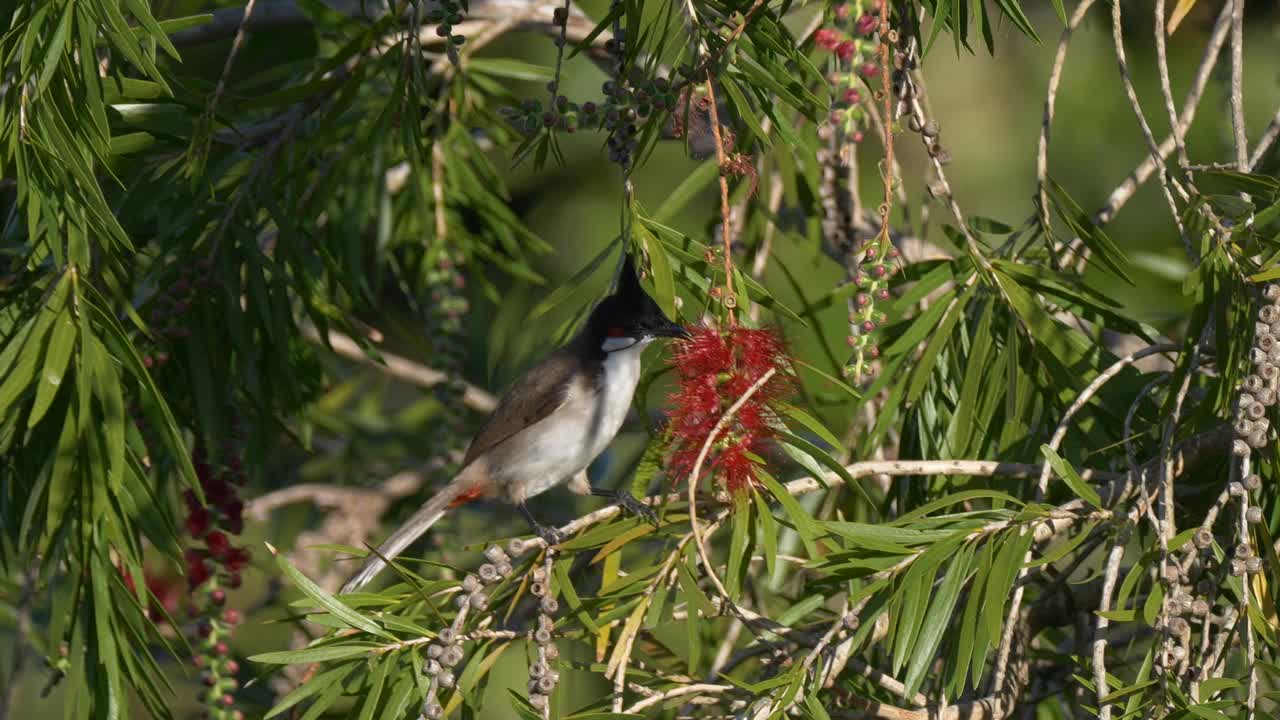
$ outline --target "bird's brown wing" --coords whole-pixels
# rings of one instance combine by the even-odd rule
[[[566,347],[555,352],[524,373],[506,393],[496,409],[474,437],[466,453],[464,465],[526,428],[548,416],[563,404],[567,397],[571,379],[580,368],[582,362]]]

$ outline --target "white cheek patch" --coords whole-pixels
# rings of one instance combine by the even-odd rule
[[[602,344],[602,350],[605,352],[613,352],[631,347],[637,344],[637,339],[628,337],[607,337]]]

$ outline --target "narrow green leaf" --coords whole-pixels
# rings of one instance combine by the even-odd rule
[[[1099,494],[1081,478],[1071,465],[1060,456],[1047,444],[1042,444],[1041,451],[1057,474],[1061,477],[1077,496],[1099,509],[1103,509],[1102,502]]]
[[[288,578],[292,580],[297,587],[321,607],[348,626],[375,635],[394,640],[393,636],[372,620],[357,612],[320,587],[295,568],[283,554],[276,553],[277,564]]]

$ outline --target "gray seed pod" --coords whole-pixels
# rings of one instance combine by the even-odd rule
[[[1266,432],[1257,430],[1247,438],[1247,441],[1252,448],[1257,449],[1261,449],[1266,447],[1268,443],[1268,438]]]
[[[1263,389],[1264,385],[1261,378],[1258,375],[1252,374],[1245,378],[1242,385],[1243,389],[1247,392],[1257,395],[1259,391]]]
[[[497,581],[500,577],[494,565],[486,563],[486,564],[481,565],[478,571],[479,576],[484,583],[491,583]]]
[[[533,678],[538,678],[546,674],[547,668],[545,664],[539,661],[530,664],[528,671],[529,676]]]
[[[1245,568],[1247,573],[1252,574],[1257,574],[1261,572],[1262,568],[1262,563],[1261,558],[1255,557],[1250,557],[1245,562]]]
[[[1190,630],[1190,624],[1184,618],[1176,617],[1168,620],[1168,628],[1171,634],[1178,637],[1183,637],[1189,634]]]
[[[1248,457],[1251,453],[1251,447],[1245,440],[1237,439],[1233,441],[1232,448],[1233,455],[1240,458]]]
[[[1213,542],[1213,535],[1211,531],[1201,526],[1193,535],[1193,544],[1200,549],[1206,549],[1212,546]]]
[[[426,652],[427,656],[432,659],[436,659],[439,658],[443,651],[443,647],[441,645],[433,643],[433,644],[428,645]]]
[[[462,648],[457,645],[451,645],[443,652],[440,663],[446,667],[453,667],[457,665],[463,660],[464,654]]]
[[[539,566],[532,571],[532,579],[534,582],[545,583],[547,580],[547,573],[544,567]]]
[[[1248,419],[1255,421],[1262,419],[1264,419],[1266,411],[1265,407],[1259,403],[1253,403],[1247,406],[1242,405],[1241,407],[1243,412]]]
[[[1280,343],[1276,343],[1265,355],[1267,361],[1277,364],[1280,364]],[[1259,362],[1254,364],[1260,364]]]
[[[509,559],[501,548],[495,545],[490,545],[484,552],[485,557],[489,562],[497,564],[498,563]]]
[[[476,592],[467,597],[468,599],[470,607],[478,611],[483,611],[487,609],[489,605],[489,598],[482,592]]]
[[[1254,394],[1256,400],[1263,405],[1269,407],[1276,403],[1276,391],[1271,388],[1263,388]]]
[[[1280,301],[1280,284],[1274,283],[1270,283],[1263,288],[1263,297],[1268,300],[1273,301]]]
[[[860,626],[860,618],[854,613],[848,613],[843,618],[843,623],[846,629],[855,630]]]
[[[454,605],[460,610],[468,606],[469,600],[469,596],[465,594],[460,593],[454,596],[453,601]]]
[[[1280,337],[1280,320],[1275,322],[1271,323],[1270,328],[1271,334],[1274,336]]]
[[[558,646],[553,643],[549,643],[544,648],[544,654],[548,660],[553,661],[559,658],[559,653]]]
[[[447,688],[445,689],[452,688],[455,684],[456,678],[453,672],[444,669],[437,677],[437,681],[440,687]]]
[[[548,699],[547,696],[537,693],[531,693],[529,697],[529,703],[538,709],[542,709],[546,707],[548,703]]]
[[[1177,585],[1181,578],[1181,570],[1176,564],[1169,564],[1164,567],[1163,574],[1164,581],[1169,585]]]
[[[1246,543],[1243,542],[1236,545],[1234,549],[1234,554],[1236,558],[1246,559],[1253,556],[1252,548]]]
[[[548,630],[540,629],[534,632],[534,638],[536,643],[540,645],[548,645],[551,641],[551,634]]]
[[[464,579],[461,585],[463,590],[468,593],[472,593],[480,589],[481,584],[477,578],[473,575],[467,575]]]
[[[1246,519],[1248,523],[1257,524],[1262,521],[1262,512],[1261,508],[1254,506],[1256,507],[1250,507],[1246,512]]]
[[[1258,316],[1261,321],[1269,324],[1279,319],[1275,305],[1265,305],[1260,308]]]
[[[513,571],[513,567],[511,563],[507,561],[499,562],[496,568],[499,576],[504,577],[511,575]]]
[[[1245,575],[1245,561],[1238,558],[1231,560],[1231,569],[1230,571],[1233,576],[1239,577]]]
[[[1245,493],[1245,489],[1243,484],[1234,480],[1228,486],[1229,495],[1235,497],[1242,497]]]
[[[554,614],[558,609],[558,603],[553,597],[544,597],[539,604],[542,611],[548,614]]]
[[[441,644],[447,646],[454,644],[457,639],[457,633],[451,628],[444,628],[438,632],[438,638]]]
[[[437,720],[443,717],[444,712],[443,707],[437,702],[433,701],[429,701],[424,705],[423,712],[424,717],[430,720]]]
[[[442,669],[441,663],[435,659],[429,659],[424,664],[424,673],[429,676],[437,676]]]
[[[1180,661],[1184,659],[1187,653],[1186,648],[1181,645],[1177,645],[1171,651],[1175,661]],[[1189,626],[1186,633],[1179,634],[1179,636],[1189,633]]]
[[[549,676],[543,676],[536,681],[538,686],[539,691],[545,694],[549,694],[554,691],[556,684],[555,680]]]
[[[554,629],[555,622],[554,619],[545,615],[539,615],[537,620],[538,622],[539,628],[550,631]]]
[[[1234,424],[1234,429],[1237,435],[1243,437],[1247,436],[1253,433],[1254,429],[1254,423],[1247,418],[1238,418]]]
[[[1272,330],[1270,324],[1259,322],[1255,322],[1255,336],[1267,335],[1268,334],[1272,335],[1276,334]]]
[[[1201,617],[1207,616],[1209,613],[1210,607],[1207,601],[1200,599],[1192,601],[1191,609],[1191,613],[1196,616]]]
[[[512,557],[518,557],[523,554],[526,548],[525,542],[522,538],[513,538],[508,542],[507,551]]]
[[[1255,490],[1261,487],[1261,477],[1256,473],[1252,473],[1244,478],[1243,485],[1250,490]]]
[[[547,593],[546,583],[536,580],[530,584],[530,590],[531,594],[537,597],[542,597]]]
[[[1255,347],[1265,352],[1270,352],[1276,345],[1275,337],[1269,332],[1270,329],[1268,325],[1268,333],[1264,334],[1258,335],[1255,341]]]
[[[1262,365],[1259,371],[1262,377],[1268,382],[1274,382],[1278,376],[1280,378],[1280,368],[1269,362],[1263,365]]]

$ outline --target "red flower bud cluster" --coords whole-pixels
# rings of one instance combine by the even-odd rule
[[[188,614],[195,622],[192,645],[195,650],[194,664],[203,670],[201,679],[206,687],[198,697],[208,717],[228,720],[243,716],[234,706],[234,692],[239,686],[235,676],[239,669],[227,641],[233,629],[242,619],[240,611],[225,607],[228,601],[227,589],[239,588],[241,581],[241,573],[248,565],[250,554],[247,548],[233,545],[231,537],[243,531],[244,502],[240,499],[238,488],[245,484],[247,477],[239,456],[234,450],[227,450],[219,463],[212,460],[198,447],[193,456],[193,464],[203,495],[203,502],[192,489],[183,494],[186,510],[185,527],[197,544],[183,552],[190,598]],[[236,440],[242,439],[238,421],[233,418],[232,429]]]
[[[187,511],[185,526],[192,537],[203,542],[206,547],[187,549],[185,556],[189,588],[194,589],[209,580],[219,565],[228,574],[227,581],[232,587],[239,586],[239,574],[248,563],[249,554],[246,548],[232,546],[227,534],[238,535],[244,528],[243,518],[244,504],[239,498],[237,487],[244,484],[246,477],[239,458],[232,456],[226,459],[222,468],[216,468],[206,460],[201,452],[197,452],[193,462],[207,505],[202,504],[194,491],[188,490],[184,495]]]
[[[678,391],[670,397],[670,426],[672,441],[669,467],[673,478],[689,477],[708,437],[727,410],[744,396],[760,378],[774,368],[778,371],[742,405],[713,442],[703,466],[713,472],[726,489],[735,492],[751,487],[756,481],[754,456],[760,456],[775,433],[777,417],[771,404],[790,395],[793,389],[789,376],[784,374],[789,364],[784,342],[775,330],[732,327],[721,330],[704,326],[691,329],[693,337],[675,350],[675,364],[680,378]]]

